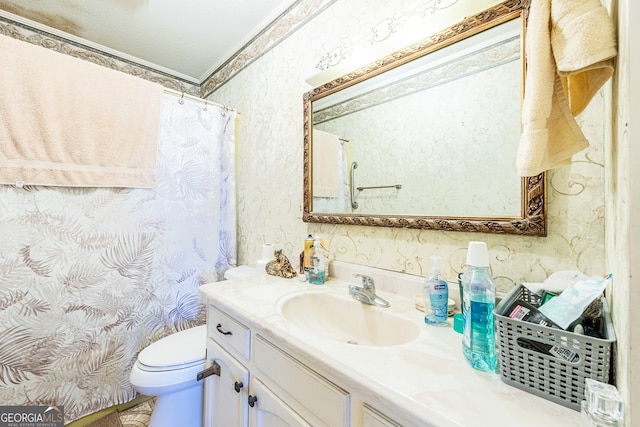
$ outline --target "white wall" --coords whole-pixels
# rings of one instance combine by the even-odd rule
[[[636,188],[640,178],[640,171],[636,164],[640,158],[640,148],[637,143],[640,133],[640,88],[631,80],[633,75],[637,76],[640,68],[640,46],[631,42],[640,39],[640,28],[636,24],[640,15],[640,6],[635,0],[614,0],[611,8],[613,16],[617,18],[619,40],[617,66],[614,82],[612,125],[613,141],[607,147],[605,197],[606,201],[607,259],[615,278],[611,291],[613,304],[614,323],[616,327],[618,355],[617,365],[618,387],[626,404],[626,426],[640,426],[640,413],[637,408],[632,412],[633,402],[637,402],[640,391],[640,352],[636,349],[640,339],[639,327],[640,313],[637,309],[640,299],[640,244],[638,240],[640,236],[640,197]]]

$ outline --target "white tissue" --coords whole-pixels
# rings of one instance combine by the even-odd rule
[[[543,283],[533,282],[523,283],[523,285],[532,292],[541,295],[543,291],[560,293],[566,289],[569,285],[578,280],[583,280],[587,278],[585,274],[577,270],[561,270],[563,271],[553,272]]]

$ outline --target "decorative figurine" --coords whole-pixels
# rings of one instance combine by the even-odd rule
[[[285,278],[292,278],[297,276],[297,275],[295,270],[286,256],[282,254],[282,249],[274,251],[275,260],[269,261],[266,265],[265,269],[267,274],[274,276],[277,276]]]

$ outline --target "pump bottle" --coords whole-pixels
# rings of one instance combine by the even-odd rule
[[[424,320],[427,325],[442,326],[447,325],[448,311],[448,285],[446,281],[439,279],[440,271],[438,263],[440,257],[436,256],[431,256],[432,266],[430,275],[426,281],[423,289],[425,312]]]
[[[313,247],[314,251],[311,260],[311,265],[309,271],[309,283],[317,285],[321,285],[325,283],[326,275],[326,265],[325,260],[320,243],[320,237],[315,235]]]

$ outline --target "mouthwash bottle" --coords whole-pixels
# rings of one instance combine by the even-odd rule
[[[431,273],[425,283],[423,292],[424,296],[424,301],[425,313],[424,320],[426,324],[431,325],[442,326],[447,325],[448,311],[448,285],[446,281],[439,279],[440,271],[438,262],[441,257],[431,256],[432,266]]]
[[[475,369],[491,372],[495,371],[496,365],[495,338],[494,324],[495,288],[489,269],[488,253],[486,243],[482,242],[469,242],[466,270],[462,277],[464,313],[465,313],[462,343],[463,353],[468,363]]]

